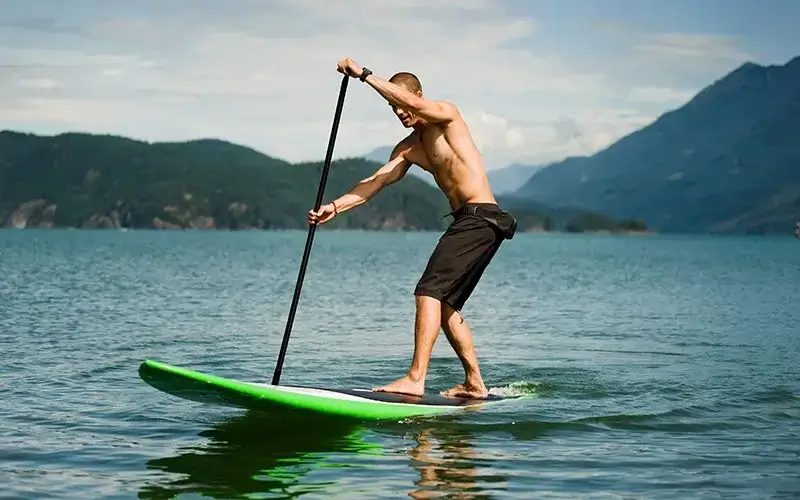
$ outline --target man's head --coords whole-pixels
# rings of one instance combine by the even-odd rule
[[[414,74],[407,72],[398,72],[389,79],[389,82],[400,86],[419,97],[423,97],[421,84],[419,80]],[[408,128],[412,127],[419,122],[419,118],[407,111],[390,104],[393,110],[400,120],[404,127]]]

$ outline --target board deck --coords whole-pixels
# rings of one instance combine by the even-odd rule
[[[485,399],[447,397],[437,394],[427,394],[422,397],[375,391],[357,388],[326,388],[276,385],[230,379],[146,359],[139,367],[139,376],[149,385],[163,392],[185,399],[203,403],[272,411],[299,411],[370,420],[394,419],[456,411],[513,399],[518,396],[504,397],[492,395]]]

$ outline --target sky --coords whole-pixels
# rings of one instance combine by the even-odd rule
[[[417,73],[427,99],[447,99],[459,107],[490,170],[512,163],[543,164],[574,155],[591,154],[688,101],[695,93],[745,62],[783,64],[800,53],[800,3],[795,0],[671,0],[667,2],[631,0],[123,0],[0,0],[0,128],[48,135],[71,131],[122,135],[148,141],[172,141],[218,137],[292,162],[324,160],[342,75],[336,72],[336,62],[347,56],[386,79],[399,70]],[[380,146],[391,146],[407,134],[382,97],[368,85],[350,79],[335,148],[335,158],[362,155]]]

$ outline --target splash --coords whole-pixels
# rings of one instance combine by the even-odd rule
[[[513,382],[505,386],[489,388],[489,394],[501,397],[511,397],[535,395],[541,392],[543,385],[542,383],[520,381],[518,382]]]

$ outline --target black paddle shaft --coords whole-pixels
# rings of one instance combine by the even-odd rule
[[[304,251],[284,334],[277,362],[272,381],[272,385],[278,385],[288,345],[290,334],[301,292],[303,281],[308,263],[317,224],[310,224],[309,227]],[[344,74],[340,89],[325,160],[321,175],[321,178],[314,207],[315,211],[319,210],[322,203],[323,196],[332,157],[345,97],[349,76]]]

